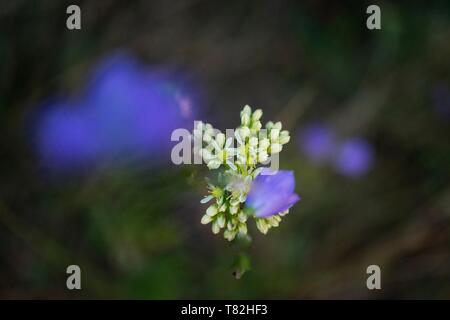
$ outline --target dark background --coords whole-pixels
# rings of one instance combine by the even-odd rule
[[[67,2],[59,1],[21,1],[3,1],[0,5],[0,127],[0,298],[255,298],[450,298],[450,146],[449,142],[450,76],[450,5],[448,1],[402,2],[377,1],[382,13],[382,29],[371,31],[365,27],[367,2],[317,1],[80,1],[83,29],[71,32],[65,27]],[[34,115],[40,112],[40,102],[58,91],[75,97],[84,86],[91,67],[117,49],[125,49],[150,66],[170,66],[185,73],[199,96],[197,107],[203,117],[221,129],[237,126],[241,107],[246,104],[264,109],[264,120],[281,120],[293,137],[281,154],[281,167],[295,171],[298,193],[303,197],[279,226],[264,236],[251,229],[254,239],[251,249],[252,270],[236,281],[231,275],[231,265],[235,252],[230,244],[199,223],[205,207],[198,202],[205,191],[203,179],[207,170],[193,166],[176,167],[170,163],[139,166],[129,165],[107,170],[91,170],[78,175],[53,174],[41,165],[34,147]],[[361,136],[373,146],[375,161],[367,173],[355,179],[336,173],[330,166],[312,163],[299,146],[298,132],[310,122],[326,122],[341,137]],[[82,268],[82,290],[77,292],[65,289],[67,265],[76,264]],[[382,269],[382,290],[370,291],[366,288],[366,268],[375,263]]]

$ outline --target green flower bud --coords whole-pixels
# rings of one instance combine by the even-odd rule
[[[256,225],[260,232],[264,234],[267,234],[269,228],[264,219],[256,219]]]
[[[211,205],[211,207],[210,205],[206,211],[206,214],[211,217],[215,216],[217,213],[218,212],[217,207],[216,205]]]
[[[224,215],[222,214],[221,214],[217,216],[216,221],[220,228],[224,228],[225,226],[226,220]]]
[[[233,215],[237,213],[239,209],[239,205],[235,205],[237,206],[231,206],[229,210],[232,215],[233,213]]]
[[[236,224],[231,220],[229,220],[227,224],[227,229],[230,230],[234,230],[236,226]]]
[[[282,149],[282,145],[278,143],[273,143],[272,145],[271,143],[270,150],[271,154],[275,154],[280,152]]]
[[[258,145],[258,138],[256,137],[251,137],[249,140],[249,142],[250,146],[255,147]]]
[[[241,223],[241,225],[240,223],[238,229],[241,234],[247,234],[247,225],[245,223]]]
[[[230,201],[230,205],[233,206],[238,206],[240,202],[239,198],[231,198]]]
[[[273,128],[279,130],[279,132],[282,128],[282,125],[280,121],[279,121],[275,123],[273,127]]]
[[[256,122],[257,121],[262,117],[263,113],[261,109],[258,109],[254,111],[252,115],[252,120]]]
[[[224,233],[224,238],[228,240],[228,241],[232,241],[235,237],[237,232],[233,230],[234,231],[229,230],[225,230]]]
[[[281,144],[285,144],[289,142],[290,138],[289,133],[287,130],[282,130],[284,131],[281,131],[279,136],[279,140]]]
[[[247,216],[244,212],[241,211],[238,216],[239,221],[242,223],[246,222],[248,217]]]
[[[255,121],[257,122],[253,122],[252,127],[252,128],[255,132],[259,131],[262,127],[262,125],[260,121]]]
[[[270,132],[270,140],[272,141],[276,141],[278,139],[280,131],[277,129],[273,128]]]
[[[270,142],[268,138],[264,138],[259,141],[259,147],[261,151],[264,150],[265,150],[270,146]]]
[[[241,115],[241,124],[244,126],[248,126],[250,123],[250,117],[247,113],[243,113],[245,114]]]
[[[207,224],[211,222],[212,221],[212,217],[206,214],[202,217],[201,222],[203,224]]]
[[[214,221],[211,228],[212,228],[212,232],[215,234],[218,234],[220,231],[220,227],[218,223],[217,224],[217,220],[215,221]]]
[[[249,105],[245,105],[242,111],[241,110],[241,115],[242,113],[246,114],[251,115],[252,111],[251,112],[251,107]]]
[[[280,144],[283,144],[281,145],[288,143],[290,141],[290,137],[289,135],[287,136],[281,136],[279,140]]]
[[[278,227],[279,224],[277,220],[275,219],[272,218],[274,217],[270,217],[265,220],[270,224],[270,226],[274,227]]]
[[[240,128],[239,129],[238,131],[240,136],[243,141],[241,142],[245,142],[245,139],[250,136],[250,129],[248,127],[244,126]]]
[[[218,208],[218,212],[225,212],[227,208],[227,204],[225,203],[224,203]]]
[[[267,152],[263,151],[258,154],[258,158],[259,162],[261,162],[262,163],[267,161],[268,157],[268,156]]]
[[[217,159],[213,159],[209,161],[207,165],[209,169],[215,169],[219,168],[222,163],[220,160]]]

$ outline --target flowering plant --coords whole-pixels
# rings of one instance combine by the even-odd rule
[[[293,171],[275,171],[262,166],[277,158],[284,145],[289,142],[290,136],[288,130],[282,130],[282,122],[268,122],[263,129],[260,119],[263,113],[259,108],[253,112],[247,104],[240,113],[241,125],[231,132],[227,129],[227,135],[214,128],[209,123],[198,122],[194,131],[194,152],[200,156],[210,170],[223,169],[218,175],[217,182],[208,181],[209,193],[200,203],[211,203],[201,219],[202,224],[211,224],[212,233],[217,234],[223,230],[224,238],[231,241],[238,237],[249,239],[247,224],[250,218],[254,220],[259,231],[266,234],[270,228],[278,226],[283,217],[300,198],[294,191],[295,181]]]

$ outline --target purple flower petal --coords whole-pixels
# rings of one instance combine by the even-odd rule
[[[247,197],[246,205],[254,210],[257,217],[268,217],[288,209],[294,205],[301,198],[294,192],[295,184],[295,179],[292,171],[286,171],[282,170],[272,175],[266,175],[267,171],[263,171],[253,182],[251,189]]]

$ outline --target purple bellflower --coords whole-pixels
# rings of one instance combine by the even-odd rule
[[[345,176],[352,178],[356,178],[365,174],[373,166],[374,160],[374,151],[372,145],[362,138],[351,138],[343,142],[337,152],[334,164],[336,171]]]
[[[73,102],[68,102],[68,99],[60,99],[55,103],[50,103],[38,119],[36,138],[38,152],[45,166],[55,169],[74,169],[114,163],[123,163],[132,160],[146,160],[145,163],[152,163],[170,160],[171,134],[175,128],[189,127],[194,118],[193,100],[178,85],[173,76],[151,70],[127,54],[116,54],[105,59],[94,69],[83,94]]]
[[[295,182],[293,171],[281,170],[274,174],[268,174],[264,171],[256,177],[252,184],[251,188],[246,200],[246,206],[254,210],[255,217],[266,218],[287,210],[293,206],[296,202],[300,200],[300,196],[294,192]]]
[[[302,151],[308,159],[314,163],[318,164],[322,164],[329,160],[334,150],[335,144],[335,136],[333,130],[327,126],[318,122],[309,124],[301,130],[298,136],[299,146]]]

